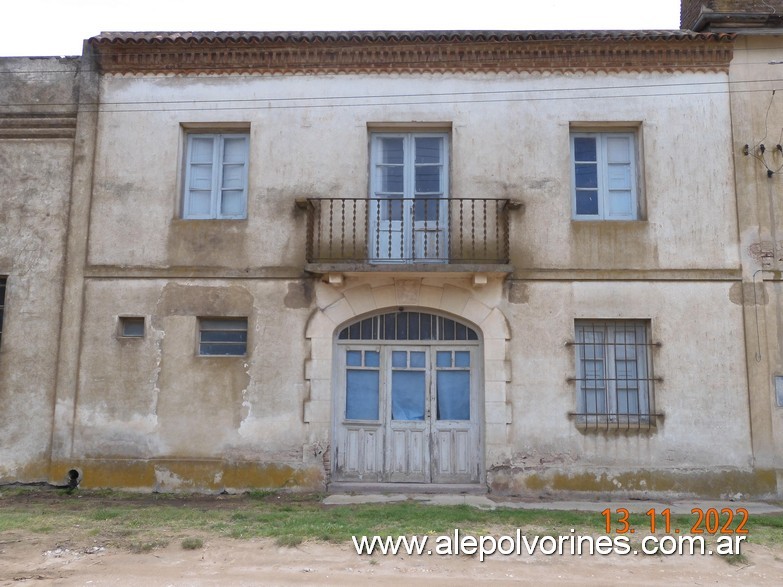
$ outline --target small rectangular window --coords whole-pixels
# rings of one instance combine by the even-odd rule
[[[778,407],[783,407],[783,376],[777,375],[779,376],[775,376],[775,384],[776,402]]]
[[[249,135],[245,133],[200,133],[187,135],[186,164],[184,186],[183,217],[187,219],[246,219],[247,201],[247,175]]]
[[[649,322],[641,320],[592,321],[577,320],[575,324],[577,373],[577,414],[580,424],[597,425],[615,423],[622,427],[651,422],[654,413],[652,363],[648,338]]]
[[[145,321],[144,317],[138,317],[124,316],[119,319],[120,332],[119,333],[121,337],[134,338],[140,338],[144,337],[145,331]]]
[[[634,132],[572,132],[571,138],[573,218],[580,220],[635,220],[639,218],[639,206],[637,181],[636,136]]]
[[[199,318],[199,354],[203,356],[244,356],[247,352],[247,318]]]

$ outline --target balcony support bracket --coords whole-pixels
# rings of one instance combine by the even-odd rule
[[[327,274],[327,281],[330,285],[337,286],[341,286],[344,281],[344,275],[341,273],[337,273],[331,272]]]
[[[481,287],[485,286],[488,282],[488,278],[486,274],[482,273],[473,273],[471,280],[473,287]]]

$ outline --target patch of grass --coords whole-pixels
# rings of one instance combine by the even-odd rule
[[[747,556],[743,554],[735,554],[731,555],[724,555],[720,558],[732,566],[744,566],[749,564],[749,560]]]
[[[102,520],[108,520],[116,518],[121,516],[121,512],[116,510],[100,509],[92,513],[92,518],[99,521]]]
[[[55,529],[51,526],[41,526],[37,527],[31,528],[31,531],[35,533],[39,533],[44,534],[50,533]]]
[[[128,550],[135,554],[143,554],[148,553],[158,548],[163,548],[168,546],[168,541],[157,539],[154,540],[138,541],[131,542],[128,546]]]
[[[342,543],[350,541],[351,536],[371,535],[435,535],[452,534],[457,527],[461,534],[490,535],[514,534],[518,528],[525,535],[569,535],[573,528],[576,534],[606,534],[606,518],[599,513],[548,510],[510,509],[482,510],[465,505],[449,506],[424,505],[412,500],[388,503],[344,506],[324,506],[321,502],[323,495],[262,491],[232,496],[178,495],[80,491],[80,496],[68,495],[43,490],[14,492],[0,494],[0,531],[36,531],[56,535],[61,532],[92,544],[95,538],[135,552],[148,552],[180,537],[205,533],[238,539],[269,538],[284,546],[294,546],[308,540]],[[753,515],[748,522],[749,542],[783,547],[783,515]],[[691,516],[671,516],[671,527],[687,533],[694,522]],[[637,533],[650,528],[649,516],[633,514],[629,521]],[[657,533],[663,533],[663,520],[657,519]],[[618,525],[613,517],[611,527],[614,532]]]
[[[195,550],[203,548],[203,541],[201,538],[189,537],[184,539],[183,539],[181,543],[181,547],[185,550]]]
[[[286,534],[287,535],[278,536],[275,542],[278,546],[289,547],[295,547],[301,544],[303,540],[301,536]]]
[[[274,490],[253,490],[255,491],[250,491],[245,494],[251,499],[258,500],[264,500],[268,498],[277,494],[278,492]]]

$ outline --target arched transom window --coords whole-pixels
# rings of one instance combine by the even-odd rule
[[[406,311],[398,311],[374,316],[360,320],[342,329],[338,336],[338,340],[345,341],[365,341],[376,340],[399,341],[478,341],[478,336],[475,330],[457,321],[444,317],[422,312]]]

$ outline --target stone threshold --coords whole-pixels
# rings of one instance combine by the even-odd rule
[[[453,484],[431,483],[393,483],[371,482],[333,482],[328,485],[327,490],[329,494],[386,494],[463,495],[485,495],[489,492],[486,484]]]

